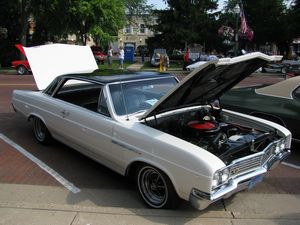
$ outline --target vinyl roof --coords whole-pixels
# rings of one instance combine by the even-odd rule
[[[292,97],[292,93],[299,85],[300,87],[300,76],[296,76],[296,77],[285,80],[262,88],[255,89],[255,92],[258,94],[285,98],[290,99],[294,98]]]
[[[175,77],[172,75],[167,73],[151,72],[139,72],[127,74],[114,75],[106,76],[96,76],[100,73],[99,72],[98,70],[92,73],[80,74],[75,74],[63,75],[60,77],[69,77],[67,76],[76,77],[80,77],[86,79],[97,81],[103,83],[112,83],[120,81],[126,81],[144,79],[158,78],[171,77]]]

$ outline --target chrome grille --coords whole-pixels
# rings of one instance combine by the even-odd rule
[[[248,172],[253,171],[262,166],[270,159],[275,150],[277,141],[271,143],[261,152],[236,160],[233,161],[228,167],[231,176],[233,177],[244,174]]]

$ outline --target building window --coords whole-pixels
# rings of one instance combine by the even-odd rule
[[[140,33],[143,33],[144,35],[145,31],[145,24],[140,24]]]
[[[131,26],[130,25],[126,25],[125,29],[125,33],[128,34],[132,33],[131,32]]]

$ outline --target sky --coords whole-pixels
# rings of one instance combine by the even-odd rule
[[[147,0],[147,2],[150,6],[150,4],[155,5],[153,6],[157,9],[165,9],[167,6],[164,2],[163,0]]]
[[[154,5],[156,9],[165,9],[167,6],[164,2],[163,0],[147,0],[147,3],[150,4]],[[224,0],[220,0],[218,1],[219,3],[219,7],[221,10],[224,4]]]

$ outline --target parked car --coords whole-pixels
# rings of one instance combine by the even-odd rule
[[[247,87],[232,89],[221,97],[222,107],[228,109],[248,114],[272,121],[288,128],[292,133],[294,139],[300,140],[300,133],[299,129],[300,123],[300,77],[295,77],[270,85]]]
[[[106,56],[103,52],[102,48],[97,46],[92,46],[91,49],[95,58],[96,62],[99,63],[104,64]]]
[[[26,60],[14,60],[16,61],[12,61],[12,67],[16,70],[19,75],[23,75],[31,72],[31,69],[28,61]],[[18,44],[15,45],[15,46],[26,58],[26,55],[22,47],[22,45]]]
[[[170,60],[175,61],[183,61],[184,59],[184,52],[183,52],[180,50],[174,49],[171,53],[170,51],[169,58]]]
[[[259,72],[268,73],[284,73],[282,74],[290,73],[294,75],[299,75],[300,73],[300,62],[299,62],[295,60],[283,60],[282,62],[270,63],[261,68]]]
[[[192,71],[196,69],[197,68],[198,68],[208,62],[206,61],[200,61],[193,63],[187,66],[186,69],[188,71]]]
[[[287,67],[284,65],[280,63],[270,63],[261,68],[259,72],[266,73],[285,73],[283,74],[287,73]]]
[[[273,168],[290,153],[291,134],[287,129],[275,123],[247,115],[227,110],[222,110],[210,103],[217,99],[228,89],[270,60],[276,59],[259,53],[254,53],[247,56],[207,63],[202,69],[197,69],[179,83],[173,75],[153,72],[140,72],[135,74],[112,76],[98,76],[97,71],[93,73],[57,76],[47,87],[44,79],[36,82],[41,91],[31,91],[13,90],[12,102],[14,109],[33,122],[33,130],[36,140],[44,145],[54,138],[64,143],[119,173],[134,178],[138,192],[145,203],[151,208],[172,208],[177,206],[180,199],[190,201],[197,209],[203,209],[212,203],[241,190],[255,186],[269,170]],[[29,48],[25,50],[32,53],[29,58],[31,65],[40,63],[33,60],[37,55],[42,57],[41,47],[35,55],[34,49]],[[43,70],[40,74],[33,70],[35,79],[43,75]],[[48,54],[49,46],[44,48],[44,55]]]
[[[300,61],[298,60],[283,60],[282,63],[287,68],[287,72],[292,74],[295,75],[300,75]]]
[[[151,64],[152,66],[156,66],[156,67],[160,65],[160,57],[163,56],[168,56],[167,53],[166,49],[162,49],[163,48],[159,49],[155,49],[151,58]]]

